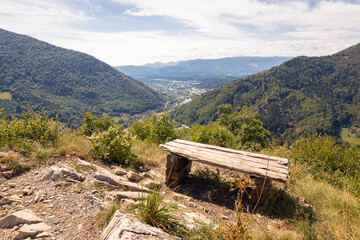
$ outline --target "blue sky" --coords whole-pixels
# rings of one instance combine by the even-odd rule
[[[202,58],[215,58],[237,56],[293,56],[304,55],[311,56],[328,55],[360,42],[360,0],[337,1],[285,0],[0,0],[0,27],[13,32],[29,35],[55,45],[87,53],[114,66],[133,64],[138,65],[157,61],[164,62]]]

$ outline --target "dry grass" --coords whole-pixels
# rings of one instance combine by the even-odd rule
[[[141,159],[143,163],[151,165],[158,165],[166,160],[167,153],[159,148],[158,145],[159,144],[143,141],[134,141],[132,146],[131,151]]]
[[[97,224],[102,227],[106,227],[107,225],[110,221],[113,215],[116,211],[116,210],[120,209],[120,205],[118,203],[114,202],[110,202],[110,203],[100,210],[96,216]]]
[[[13,176],[21,174],[26,171],[30,170],[30,166],[26,164],[21,163],[18,159],[18,155],[17,154],[13,154],[2,158],[0,158],[0,169],[2,168],[6,171],[12,171]]]
[[[285,230],[281,231],[280,231],[269,233],[258,232],[251,235],[251,238],[257,240],[300,240],[304,239],[301,235],[296,233],[296,232]]]
[[[83,157],[85,159],[91,159],[91,144],[87,137],[83,135],[81,135],[75,132],[71,132],[73,133],[68,133],[64,134],[53,150],[53,154],[60,155],[64,155],[67,153],[74,153],[78,155]]]
[[[303,174],[293,174],[297,178],[290,182],[289,186],[289,190],[296,195],[306,200],[304,201],[312,206],[313,206],[314,216],[313,220],[295,222],[298,231],[302,232],[305,238],[330,239],[360,239],[360,199],[345,190],[347,189],[341,190],[336,188],[325,182],[314,180],[311,175],[307,174],[302,170],[298,170],[301,166],[293,166],[293,172],[299,171]]]

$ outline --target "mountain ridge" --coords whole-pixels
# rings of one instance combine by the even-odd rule
[[[341,128],[359,122],[360,116],[360,93],[359,89],[360,81],[360,43],[334,54],[321,57],[308,57],[302,56],[291,59],[276,67],[242,78],[208,92],[194,99],[190,102],[174,110],[172,114],[177,120],[185,124],[198,123],[206,123],[216,118],[216,106],[223,104],[230,104],[234,106],[248,106],[253,111],[258,111],[265,127],[273,133],[276,133],[280,136],[287,137],[302,133],[307,134],[314,131],[323,132],[333,135],[339,135]]]
[[[179,77],[202,76],[222,76],[226,75],[235,76],[242,76],[257,72],[279,64],[291,58],[289,57],[232,57],[213,59],[197,59],[165,63],[155,63],[138,66],[131,65],[117,66],[115,68],[129,75],[142,79],[152,77]]]
[[[34,38],[0,29],[0,93],[7,92],[11,94],[11,100],[0,99],[0,108],[5,108],[5,113],[20,114],[28,105],[37,110],[44,108],[53,116],[58,115],[60,120],[70,125],[78,123],[83,112],[90,111],[100,114],[105,112],[116,116],[122,113],[139,113],[160,107],[164,101],[164,97],[140,81],[130,77],[113,68],[107,64],[87,54],[54,46]]]

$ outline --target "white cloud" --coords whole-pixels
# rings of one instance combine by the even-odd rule
[[[99,29],[90,31],[88,26],[99,20],[88,16],[84,10],[72,8],[60,0],[0,0],[0,27],[15,32],[29,35],[56,45],[88,53],[112,65],[139,64],[150,62],[180,60],[199,58],[213,58],[244,55],[265,56],[284,55],[288,56],[303,55],[326,55],[342,49],[358,42],[360,38],[360,4],[338,1],[319,1],[311,7],[307,1],[298,1],[220,0],[110,0],[117,3],[124,4],[131,7],[120,14],[130,15],[141,20],[150,21],[152,16],[161,16],[165,22],[169,19],[182,25],[183,29],[177,32],[164,30],[156,31],[150,28],[142,31],[103,31]],[[106,12],[98,1],[96,6],[92,4],[90,0],[82,0],[88,2],[88,6],[96,9],[102,13]],[[120,21],[121,17],[115,20]]]

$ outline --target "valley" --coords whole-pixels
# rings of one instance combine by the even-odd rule
[[[181,105],[186,103],[190,101],[194,98],[212,89],[212,87],[216,88],[217,87],[234,80],[234,78],[228,77],[216,77],[212,76],[204,77],[195,76],[191,78],[177,78],[169,79],[161,78],[141,80],[149,86],[155,89],[167,97],[167,101],[164,107],[170,111]]]
[[[360,43],[333,54],[320,57],[238,57],[194,60],[113,67],[87,54],[55,46],[33,38],[0,29],[0,239],[42,239],[51,240],[84,239],[119,240],[130,239],[241,240],[360,239]],[[183,142],[173,155],[168,155],[159,146],[167,143],[167,149],[174,148],[174,142]],[[270,178],[270,168],[274,177],[283,174],[280,182]],[[276,169],[272,161],[281,159]],[[259,153],[265,162],[259,163]],[[186,147],[190,144],[204,148]],[[221,149],[215,153],[208,149]]]

